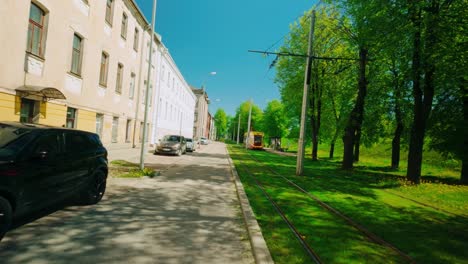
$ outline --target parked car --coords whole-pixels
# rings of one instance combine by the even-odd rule
[[[186,153],[186,141],[184,137],[183,136],[175,135],[167,135],[160,139],[158,144],[157,145],[154,153],[157,154],[174,154],[179,156]]]
[[[190,138],[186,138],[186,150],[190,152],[191,152],[195,151],[196,147],[196,143]]]
[[[101,200],[105,192],[108,169],[107,158],[107,151],[96,134],[77,130],[11,122],[0,122],[0,241],[15,219],[69,198],[77,198],[80,204],[96,204]]]
[[[200,140],[200,144],[204,145],[208,145],[208,139],[204,137],[201,137]]]

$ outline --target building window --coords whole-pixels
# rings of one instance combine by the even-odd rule
[[[31,3],[29,19],[28,35],[27,48],[27,52],[35,55],[43,58],[44,53],[45,39],[45,12],[39,7],[35,3]]]
[[[115,91],[120,94],[121,92],[122,94],[122,88],[123,70],[124,66],[120,63],[118,63],[117,73],[116,86]]]
[[[108,65],[109,60],[109,56],[104,51],[102,54],[101,60],[100,71],[100,75],[99,84],[105,87],[107,86]]]
[[[76,34],[74,34],[73,41],[72,57],[71,72],[77,75],[81,76],[82,59],[82,55],[83,43],[82,38]]]
[[[142,100],[141,104],[145,105],[146,93],[147,82],[145,79],[144,84],[144,86],[142,90],[142,93],[140,98],[142,98]]]
[[[131,73],[130,85],[129,90],[129,98],[132,99],[134,98],[134,94],[135,80],[136,76],[135,73]]]
[[[122,15],[121,33],[121,37],[125,39],[126,39],[127,33],[128,18],[126,14],[124,12]]]
[[[134,35],[133,49],[136,51],[138,51],[139,39],[139,32],[138,28],[135,28]]]
[[[106,3],[106,9],[105,18],[106,22],[110,25],[112,25],[112,21],[113,5],[114,0],[107,0]]]
[[[152,85],[150,85],[148,93],[149,107],[153,106],[152,105],[152,87],[153,89]]]
[[[102,114],[96,114],[96,132],[101,138],[102,136],[103,127],[104,119],[104,115]]]
[[[76,128],[76,121],[77,109],[69,107],[67,109],[66,123],[66,127],[69,128]]]

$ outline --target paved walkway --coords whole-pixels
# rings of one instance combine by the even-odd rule
[[[189,153],[180,157],[147,155],[146,162],[150,165],[162,167],[162,174],[153,179],[109,179],[108,190],[102,202],[95,206],[83,207],[71,206],[61,210],[43,213],[43,217],[17,228],[9,233],[0,244],[0,263],[254,263],[254,259],[231,175],[224,144],[213,143],[194,153]],[[118,153],[113,151],[113,157],[117,159],[138,159],[139,148]]]

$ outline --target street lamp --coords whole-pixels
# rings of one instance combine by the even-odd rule
[[[142,171],[144,168],[144,164],[145,146],[148,129],[147,123],[148,119],[149,92],[151,80],[151,75],[153,48],[153,40],[155,29],[155,22],[156,10],[157,0],[153,0],[152,18],[151,23],[150,42],[148,64],[147,85],[145,93],[145,105],[144,120],[143,135],[140,156],[140,162],[139,167]]]

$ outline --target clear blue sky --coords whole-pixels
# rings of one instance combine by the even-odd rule
[[[289,32],[289,25],[315,4],[316,0],[158,0],[156,15],[156,30],[162,37],[163,42],[169,50],[185,79],[191,86],[200,87],[204,82],[211,100],[210,111],[213,115],[218,108],[223,108],[229,115],[233,115],[240,104],[252,97],[255,103],[263,109],[269,100],[280,98],[278,87],[273,81],[275,75],[274,70],[268,70],[274,56],[264,57],[260,54],[248,53],[247,50],[265,50],[269,48]],[[150,22],[151,16],[152,0],[135,0]],[[282,43],[281,41],[270,50],[276,50]],[[209,74],[214,71],[218,74],[213,76]]]

